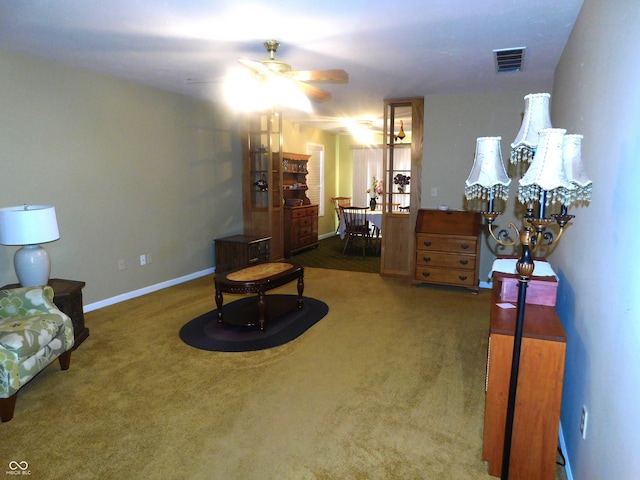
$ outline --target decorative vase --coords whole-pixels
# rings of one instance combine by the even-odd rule
[[[371,198],[370,201],[370,210],[374,211],[376,209],[376,205],[377,203],[375,198]]]
[[[402,194],[405,193],[405,186],[401,184],[399,184],[398,187],[398,192]]]

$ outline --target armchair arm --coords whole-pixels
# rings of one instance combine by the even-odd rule
[[[54,294],[53,288],[49,286],[22,287],[4,290],[0,290],[0,318],[5,318],[29,315],[36,313],[61,313],[53,302]]]

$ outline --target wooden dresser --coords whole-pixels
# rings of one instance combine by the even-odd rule
[[[525,311],[522,340],[509,472],[510,479],[554,480],[555,474],[564,368],[567,338],[554,307],[527,303]],[[494,273],[486,383],[486,395],[483,442],[483,459],[487,461],[490,475],[501,477],[504,435],[517,308],[505,309],[499,307],[503,274]]]
[[[301,206],[284,206],[284,251],[285,257],[290,257],[294,254],[302,250],[312,247],[317,247],[318,243],[318,205],[303,205]]]
[[[416,239],[415,246],[415,274],[413,284],[428,283],[466,287],[474,292],[478,292],[479,286],[478,280],[480,243],[479,238],[482,227],[482,218],[480,213],[468,211],[439,210],[422,209],[418,211],[415,232]]]

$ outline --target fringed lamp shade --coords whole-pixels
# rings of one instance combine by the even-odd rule
[[[571,185],[571,189],[567,193],[567,199],[569,203],[565,203],[566,206],[577,203],[589,203],[591,199],[592,186],[592,182],[588,177],[582,162],[581,153],[581,146],[583,135],[575,134],[567,134],[564,136],[563,151],[563,157],[564,169],[568,180]]]
[[[538,135],[541,130],[552,127],[550,119],[549,107],[550,97],[550,93],[537,93],[535,94],[529,94],[524,97],[525,103],[525,108],[523,120],[520,130],[515,139],[511,145],[511,151],[510,160],[513,165],[521,161],[532,162],[538,143]]]
[[[511,181],[506,173],[501,153],[501,137],[481,137],[477,139],[476,149],[474,163],[471,171],[465,183],[465,195],[468,200],[479,198],[489,200],[490,204],[496,197],[506,201],[508,197],[509,186]]]
[[[539,141],[535,155],[527,171],[520,181],[518,198],[521,203],[526,204],[533,202],[540,202],[547,205],[559,202],[566,206],[569,199],[569,193],[572,188],[564,169],[563,156],[565,129],[551,128],[541,130],[539,134]]]

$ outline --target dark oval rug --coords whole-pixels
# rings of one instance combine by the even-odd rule
[[[267,349],[284,344],[298,337],[325,316],[329,309],[326,303],[309,297],[304,297],[304,304],[302,309],[297,308],[298,295],[276,295],[266,295],[267,303],[265,331],[261,332],[257,323],[258,314],[257,297],[246,297],[223,306],[224,322],[217,323],[217,309],[204,314],[186,323],[179,331],[180,338],[188,345],[205,350],[227,352],[237,352]]]

